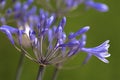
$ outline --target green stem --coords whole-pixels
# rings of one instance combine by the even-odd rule
[[[58,73],[59,71],[58,67],[55,67],[52,77],[52,80],[57,80]]]
[[[25,55],[23,54],[21,54],[20,57],[17,70],[15,80],[20,80],[21,75],[22,71],[23,63],[24,63],[24,59]]]
[[[39,68],[37,78],[36,80],[43,80],[44,68],[46,67],[44,65],[40,65]]]

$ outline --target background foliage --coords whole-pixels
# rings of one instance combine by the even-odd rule
[[[110,9],[109,11],[105,13],[101,13],[94,10],[90,10],[86,12],[79,12],[83,14],[73,17],[72,16],[67,18],[67,23],[65,29],[66,32],[68,33],[72,31],[76,31],[81,27],[88,25],[92,27],[91,28],[87,33],[88,38],[87,39],[87,47],[93,47],[98,45],[96,44],[100,44],[103,42],[108,39],[110,40],[110,46],[111,44],[109,51],[111,53],[111,57],[109,58],[110,62],[109,64],[106,64],[98,60],[97,58],[93,57],[90,60],[86,65],[84,65],[80,66],[82,62],[83,58],[85,57],[85,53],[82,53],[70,60],[60,72],[59,77],[58,75],[58,80],[74,80],[72,79],[79,80],[112,80],[117,79],[115,80],[120,80],[120,62],[119,64],[120,58],[120,49],[119,51],[120,45],[120,9],[119,11],[120,5],[119,6],[120,1],[118,0],[114,0],[116,1],[110,0],[103,0],[99,1],[102,2],[106,3],[109,7]],[[19,58],[20,53],[16,50],[14,48],[10,43],[6,36],[2,33],[0,31],[0,80],[14,80],[15,73]],[[36,74],[38,69],[38,65],[34,63],[27,59],[25,59],[23,71],[22,78],[21,80],[35,80]],[[49,80],[49,79],[51,76],[52,67],[50,65],[48,69],[46,72],[45,77],[46,75],[45,80]],[[81,11],[80,8],[78,10],[77,8],[77,12]],[[79,65],[80,67],[75,67]]]

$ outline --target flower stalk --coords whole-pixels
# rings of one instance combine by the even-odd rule
[[[55,67],[52,77],[52,79],[50,80],[57,80],[57,77],[59,72],[59,68],[57,67]]]
[[[17,70],[15,80],[20,80],[21,75],[23,66],[25,54],[21,54],[20,57]]]
[[[37,78],[36,80],[43,80],[44,71],[45,67],[44,65],[40,65],[39,68]]]

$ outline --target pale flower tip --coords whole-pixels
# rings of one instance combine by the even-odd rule
[[[106,43],[109,43],[110,41],[111,40],[106,40]]]
[[[66,17],[64,16],[62,19],[62,23],[64,23],[65,25],[66,21]]]
[[[49,18],[52,20],[54,20],[55,16],[53,15]]]
[[[85,26],[84,28],[85,30],[89,30],[90,28],[90,26]]]
[[[63,17],[64,21],[66,21],[66,17],[65,16]]]
[[[105,57],[110,57],[112,55],[108,53],[100,53],[100,56]]]
[[[103,61],[103,62],[108,64],[110,62],[106,59],[101,60]]]
[[[106,4],[102,4],[101,9],[100,11],[102,12],[106,12],[110,9],[109,8]]]
[[[93,9],[94,8],[99,11],[102,12],[107,12],[109,9],[107,5],[102,3],[94,3],[93,5]]]

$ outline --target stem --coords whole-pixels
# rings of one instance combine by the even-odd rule
[[[42,80],[43,78],[44,70],[45,66],[44,65],[40,65],[39,68],[37,78],[36,80]]]
[[[59,68],[57,67],[55,67],[52,77],[52,80],[57,80],[58,72],[59,72]]]
[[[23,54],[21,54],[20,57],[17,70],[15,80],[20,80],[21,75],[22,71],[23,63],[24,63],[24,59],[25,55]]]

